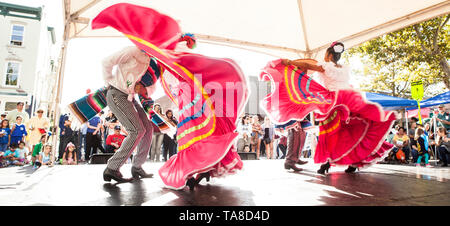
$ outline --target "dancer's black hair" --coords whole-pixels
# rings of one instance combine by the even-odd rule
[[[326,54],[332,54],[332,63],[333,61],[336,65],[338,60],[339,61],[340,58],[342,53],[344,50],[344,44],[340,42],[333,42],[331,46],[326,50]]]

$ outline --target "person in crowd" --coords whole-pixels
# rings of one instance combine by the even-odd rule
[[[83,151],[82,153],[87,153],[87,145],[86,143],[87,139],[86,141],[87,131],[88,127],[87,126],[88,122],[86,122],[82,124],[81,127],[80,132],[81,130],[81,143]],[[80,155],[78,156],[80,161],[84,161],[83,160]],[[86,155],[84,155],[84,160],[86,159]]]
[[[4,155],[8,165],[24,166],[22,165],[24,165],[23,161],[24,160],[20,158],[20,153],[18,150],[17,152],[18,144],[13,143],[12,145],[11,143],[9,150],[6,151]]]
[[[410,150],[409,149],[409,138],[405,133],[405,128],[401,127],[400,127],[397,134],[393,136],[395,137],[393,138],[394,146],[392,150],[392,151],[394,155],[400,150],[401,150],[404,152],[405,156],[405,158],[403,162],[408,162]]]
[[[444,127],[439,127],[438,130],[438,135],[436,145],[438,148],[439,158],[440,156],[442,167],[447,167],[448,165],[448,160],[449,162],[448,156],[450,153],[450,140],[449,135],[447,131]]]
[[[6,119],[10,122],[14,122],[19,115],[23,118],[23,122],[21,123],[27,124],[29,119],[30,118],[28,114],[24,109],[24,103],[22,102],[18,102],[17,105],[16,109],[15,109],[11,111],[7,114]]]
[[[62,134],[64,130],[65,125],[65,121],[70,118],[68,114],[62,114],[59,119],[59,121],[58,126],[60,130],[59,139],[60,143],[59,141],[58,154],[58,155],[59,160],[62,156],[63,151],[64,152],[65,145],[63,141],[64,139],[64,135]]]
[[[51,159],[52,145],[48,143],[46,143],[43,148],[43,151],[39,153],[38,159],[37,159],[34,167],[37,168],[41,167],[43,165],[51,166],[53,165],[53,161],[52,163]]]
[[[177,147],[176,140],[176,134],[172,137],[167,134],[164,134],[163,143],[164,148],[163,149],[163,155],[164,161],[166,161],[172,156],[175,154],[176,154]],[[170,109],[166,111],[165,117],[164,119],[168,122],[174,127],[176,128],[178,123],[178,122],[174,116],[172,110],[171,111]],[[168,158],[167,156],[168,154]]]
[[[114,130],[115,126],[120,125],[120,124],[117,118],[112,111],[109,111],[109,112],[105,118],[105,121],[103,126],[104,132],[105,148],[106,146],[106,140],[109,134],[114,134]]]
[[[114,133],[109,135],[108,136],[106,140],[106,147],[105,151],[108,153],[115,153],[121,146],[125,137],[125,136],[121,134],[121,127],[118,125],[116,125],[114,129]]]
[[[408,132],[408,135],[410,139],[410,142],[415,139],[415,137],[417,126],[418,119],[414,117],[411,118],[410,128]]]
[[[3,113],[2,115],[1,113],[0,120],[1,121],[3,120],[6,119],[7,114]]]
[[[151,147],[150,156],[150,160],[152,161],[159,162],[161,158],[161,149],[163,142],[164,138],[164,134],[162,133],[161,132],[157,125],[153,123],[151,123],[153,127],[152,145]],[[155,104],[153,109],[159,116],[163,116],[162,109],[160,105],[161,104]]]
[[[4,153],[8,148],[10,144],[10,137],[11,131],[9,123],[10,122],[6,119],[5,119],[1,121],[0,132],[0,153]]]
[[[436,120],[442,124],[443,126],[447,131],[447,133],[450,129],[450,113],[449,113],[445,110],[445,106],[440,104],[438,108],[439,112],[436,117]]]
[[[249,145],[245,145],[244,148],[244,150],[242,151],[246,152],[250,152],[250,146]]]
[[[246,116],[242,117],[241,123],[238,124],[237,131],[239,134],[237,142],[237,151],[240,152],[244,151],[244,147],[246,146],[250,146],[251,142],[250,141],[250,137],[252,130],[251,132],[250,118],[248,115],[244,115]]]
[[[252,119],[253,119],[252,126],[252,133],[251,142],[252,152],[256,152],[257,156],[258,161],[259,160],[260,154],[260,146],[261,142],[260,137],[261,137],[263,133],[262,128],[259,122],[259,117],[256,115],[254,115]]]
[[[263,142],[265,146],[265,148],[267,159],[273,159],[273,150],[274,132],[274,126],[271,122],[269,118],[269,117],[266,116],[264,120],[265,120],[262,126],[263,132],[264,130]]]
[[[26,146],[24,141],[20,141],[18,145],[17,151],[20,153],[20,157],[19,158],[22,163],[27,164],[29,163],[28,158],[27,158],[29,154],[31,154]]]
[[[63,126],[63,128],[61,132],[60,143],[62,143],[63,147],[66,147],[66,148],[62,150],[63,151],[58,153],[58,161],[60,161],[63,157],[63,155],[67,146],[68,143],[72,143],[76,142],[74,140],[73,133],[74,133],[71,127],[72,123],[70,119],[67,118],[64,123]]]
[[[45,134],[41,136],[41,139],[39,143],[34,146],[32,154],[31,160],[33,164],[34,165],[39,158],[39,154],[41,153],[43,146],[47,141],[47,135]]]
[[[38,143],[39,143],[40,139],[43,134],[46,134],[49,129],[50,123],[48,118],[44,116],[43,117],[44,112],[41,108],[36,111],[36,116],[32,117],[28,122],[27,127],[31,130],[30,134],[29,139],[28,141],[32,148]]]
[[[69,142],[66,147],[65,151],[62,157],[62,165],[77,165],[78,159],[77,160],[77,155],[75,151],[76,150],[76,146],[71,142]]]
[[[284,130],[279,139],[279,142],[277,146],[277,155],[280,156],[279,159],[285,159],[286,155],[287,147],[287,137],[286,135],[285,137]],[[281,156],[280,154],[280,149],[282,154]]]
[[[12,126],[11,133],[11,143],[15,143],[19,144],[20,141],[24,141],[25,138],[28,134],[26,130],[26,126],[23,124],[22,123],[22,118],[19,114],[16,119],[16,123]]]
[[[426,167],[431,167],[431,166],[428,161],[429,159],[428,148],[426,142],[426,141],[423,136],[424,134],[424,130],[421,128],[417,128],[417,131],[415,137],[416,142],[417,141],[416,146],[417,144],[417,150],[418,156],[416,164],[417,167],[420,167],[420,164],[422,157],[425,157],[425,161]]]
[[[101,137],[102,122],[101,117],[103,113],[103,111],[102,111],[98,113],[98,114],[88,121],[87,127],[86,140],[86,144],[85,159],[87,162],[90,160],[91,156],[92,155],[97,153],[97,149],[99,149],[103,152],[106,152],[105,151],[102,146]]]

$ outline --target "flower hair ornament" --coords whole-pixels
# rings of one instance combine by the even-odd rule
[[[335,53],[340,53],[344,52],[344,45],[342,43],[338,42],[333,42],[330,47],[332,48]]]
[[[194,35],[195,34],[190,33],[186,33],[184,34],[180,37],[179,42],[186,41],[187,44],[186,44],[188,48],[193,49],[196,47],[196,39]]]

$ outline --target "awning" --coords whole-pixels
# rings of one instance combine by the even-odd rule
[[[378,103],[379,104],[386,110],[395,110],[404,109],[408,107],[414,106],[418,103],[414,100],[411,100],[387,95],[375,93],[366,92],[365,94],[367,100]]]
[[[110,28],[106,29],[92,30],[89,22],[102,10],[116,3],[125,2],[153,8],[178,20],[184,31],[194,33],[201,42],[206,42],[239,47],[258,51],[280,57],[315,57],[322,52],[334,41],[342,41],[349,48],[379,36],[428,19],[450,12],[450,0],[376,0],[281,0],[277,1],[269,0],[175,0],[129,0],[125,1],[115,0],[63,0],[65,9],[66,31],[66,38],[85,37],[124,37],[120,33]]]
[[[424,107],[437,106],[437,105],[450,103],[450,91],[448,91],[448,92],[440,94],[436,96],[420,102],[420,106],[421,108]],[[412,108],[407,108],[407,110],[410,110],[418,108],[416,107],[410,107]]]

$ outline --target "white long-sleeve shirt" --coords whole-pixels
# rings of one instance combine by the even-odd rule
[[[149,67],[150,57],[135,46],[131,46],[125,48],[118,52],[108,57],[103,60],[103,75],[106,85],[110,85],[114,87],[127,94],[128,94],[128,100],[131,101],[134,97],[135,92],[134,89],[136,82],[139,81],[142,76],[146,71]],[[115,65],[117,65],[117,69],[113,76],[112,70]]]

